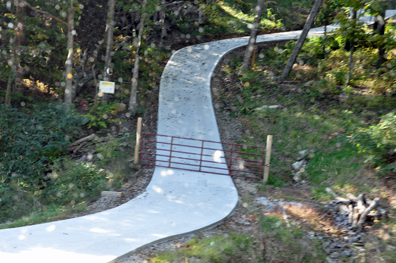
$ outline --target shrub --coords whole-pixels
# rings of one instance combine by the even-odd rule
[[[48,104],[35,105],[32,109],[23,108],[19,109],[12,108],[5,105],[0,105],[0,194],[1,198],[0,207],[0,218],[8,213],[12,216],[18,216],[19,211],[18,206],[28,202],[31,206],[38,202],[37,199],[42,190],[50,183],[50,179],[47,174],[49,172],[54,161],[64,154],[70,143],[70,139],[76,136],[80,125],[84,124],[84,119],[77,114],[73,109],[66,105]]]
[[[366,128],[359,128],[355,129],[349,138],[351,142],[355,144],[361,154],[362,153],[365,157],[367,162],[380,167],[379,172],[384,171],[395,171],[395,164],[396,156],[395,152],[396,146],[396,117],[394,111],[382,116],[379,123]]]
[[[99,169],[93,163],[77,163],[66,159],[62,164],[57,162],[54,166],[54,170],[50,176],[50,186],[42,190],[41,195],[44,200],[49,203],[61,205],[74,204],[85,200],[89,200],[99,196],[100,191],[102,190],[106,181],[106,174],[103,169]]]

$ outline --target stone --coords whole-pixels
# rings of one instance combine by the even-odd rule
[[[262,106],[254,109],[257,111],[260,111],[268,109],[276,109],[280,107],[280,105],[264,105]]]
[[[338,252],[334,252],[330,254],[330,258],[335,259],[336,259],[340,257],[340,253]]]
[[[306,162],[305,160],[301,160],[301,161],[296,162],[292,164],[293,169],[296,170],[300,170],[300,169],[305,167],[306,166]]]
[[[268,198],[264,197],[259,197],[255,199],[255,202],[259,203],[259,204],[267,206],[267,205],[271,204],[271,202]]]
[[[108,191],[102,191],[101,194],[102,197],[122,197],[123,195],[123,193],[122,192]]]
[[[306,157],[308,155],[309,151],[307,150],[303,150],[298,152],[299,158],[298,159],[299,161]]]
[[[326,261],[329,263],[334,263],[334,262],[330,257],[326,257]]]
[[[126,109],[126,104],[122,103],[117,103],[115,106],[115,111],[119,112],[127,110]]]
[[[342,256],[350,257],[351,256],[351,252],[348,250],[346,250],[342,252]]]
[[[295,174],[293,177],[293,180],[297,182],[301,181],[301,172],[299,171],[296,173]]]

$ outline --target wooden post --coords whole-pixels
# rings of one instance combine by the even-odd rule
[[[266,183],[268,181],[269,169],[271,155],[272,141],[273,137],[272,135],[268,135],[267,138],[266,151],[266,155],[264,171],[264,175],[263,182]]]
[[[140,117],[139,116],[137,124],[136,141],[135,151],[134,160],[134,164],[137,164],[139,160],[139,152],[140,146],[141,130],[141,126],[142,118]]]

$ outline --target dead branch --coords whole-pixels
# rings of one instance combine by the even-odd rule
[[[76,141],[75,142],[70,144],[69,147],[71,147],[75,145],[79,144],[86,141],[94,139],[96,135],[94,134],[92,134],[88,136],[80,139]]]
[[[375,198],[369,207],[368,206],[360,217],[359,222],[357,224],[357,232],[360,233],[362,229],[363,225],[363,224],[368,213],[372,210],[378,205],[378,200],[379,202],[380,198]]]
[[[61,19],[47,12],[36,8],[32,6],[28,3],[25,1],[20,2],[27,6],[31,9],[38,13],[40,13],[48,16],[52,18],[62,24],[66,26],[67,27],[68,27],[68,23]]]

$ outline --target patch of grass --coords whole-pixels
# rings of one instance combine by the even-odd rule
[[[189,257],[202,259],[205,262],[210,262],[217,263],[228,262],[233,259],[237,262],[249,262],[250,257],[253,252],[253,238],[250,236],[239,234],[233,234],[229,235],[227,234],[200,240],[195,238],[186,243],[185,247],[175,251],[171,251],[161,254],[156,257],[151,259],[152,262],[179,262]]]
[[[84,211],[87,202],[83,201],[83,202],[76,204],[72,206],[62,206],[54,205],[44,206],[40,208],[21,218],[14,221],[9,221],[1,225],[0,224],[0,229],[20,227],[24,226],[37,224],[56,220],[61,219],[70,214],[79,212]]]

